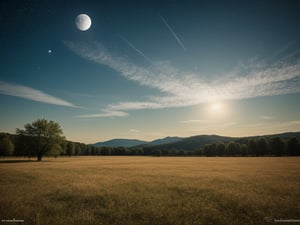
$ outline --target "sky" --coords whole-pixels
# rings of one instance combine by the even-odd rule
[[[213,134],[238,137],[296,131],[300,130],[300,2],[284,0],[280,1],[116,1],[53,1],[5,0],[0,2],[0,22],[1,26],[0,41],[0,132],[14,133],[16,128],[23,128],[25,124],[40,118],[52,120],[60,124],[68,140],[90,143],[117,138],[139,139],[148,141],[169,136],[185,137],[204,134]],[[75,22],[78,14],[87,14],[91,20],[91,27],[85,31],[79,30]]]

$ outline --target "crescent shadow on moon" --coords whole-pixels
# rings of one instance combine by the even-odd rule
[[[89,30],[92,24],[91,18],[86,14],[79,14],[76,18],[75,23],[77,28],[82,31],[86,31]]]

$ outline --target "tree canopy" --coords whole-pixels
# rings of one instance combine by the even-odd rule
[[[25,136],[29,137],[32,142],[32,146],[34,147],[34,152],[36,153],[38,161],[41,161],[43,156],[50,151],[51,151],[52,147],[57,145],[57,144],[62,142],[64,140],[63,133],[62,129],[58,123],[53,121],[49,121],[45,119],[37,119],[37,120],[31,123],[25,124],[24,127],[26,129],[17,129],[15,132],[21,136]]]

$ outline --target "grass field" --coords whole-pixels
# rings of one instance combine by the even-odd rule
[[[288,158],[262,158],[173,157],[72,157],[55,159],[45,158],[43,162],[0,162],[0,219],[23,219],[25,224],[57,225],[92,224],[135,224],[139,225],[148,224],[158,225],[175,224],[214,224],[218,225],[227,224],[273,224],[275,219],[300,219],[300,157]]]

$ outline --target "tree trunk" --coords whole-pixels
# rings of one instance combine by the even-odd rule
[[[38,156],[37,160],[40,161],[42,161],[42,154],[39,153]]]

